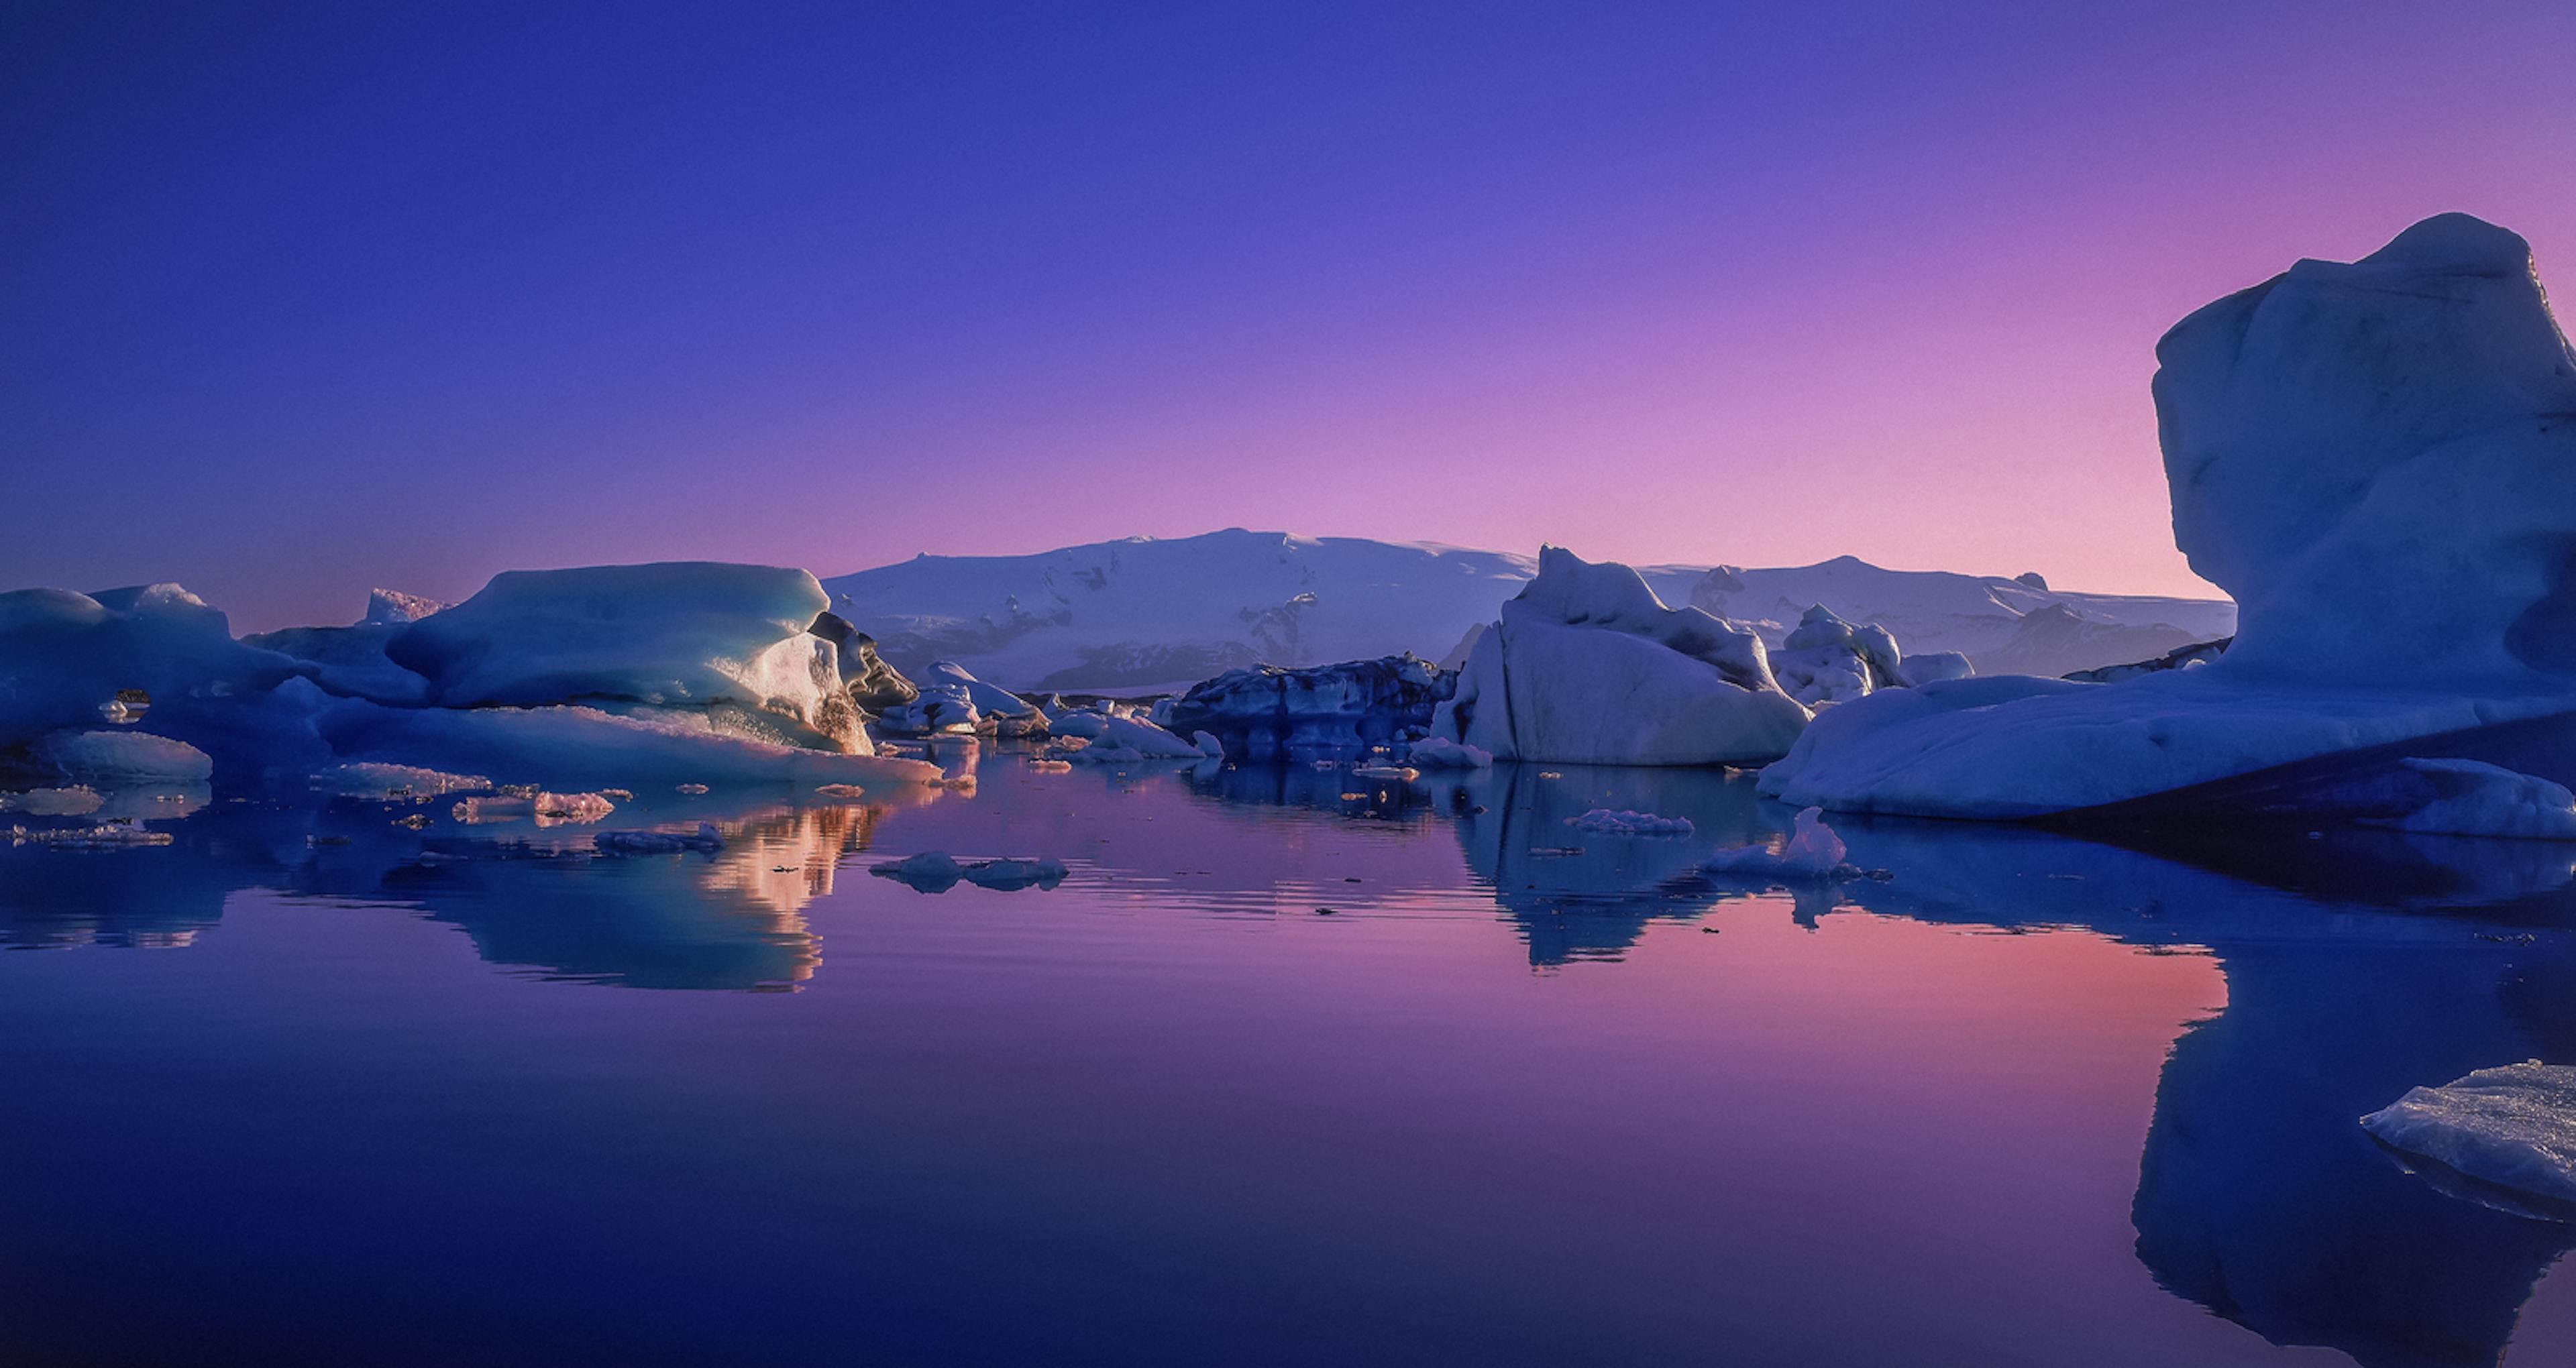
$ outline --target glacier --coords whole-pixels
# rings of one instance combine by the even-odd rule
[[[1873,696],[1826,712],[1761,779],[1765,794],[1799,806],[1927,816],[2027,819],[2124,804],[2351,752],[2375,765],[2446,756],[2503,725],[2576,714],[2576,483],[2576,357],[2550,313],[2526,244],[2515,234],[2464,214],[2425,219],[2358,263],[2309,262],[2192,313],[2160,341],[2154,391],[2179,549],[2242,605],[2233,642],[2213,660],[2103,683],[1984,676]],[[2456,804],[2431,819],[2454,825],[2480,811],[2516,824],[2528,803]]]
[[[943,658],[1024,695],[1056,691],[1127,696],[1173,693],[1228,671],[1270,665],[1294,669],[1413,653],[1452,671],[1462,667],[1476,634],[1540,569],[1525,553],[1233,529],[1181,539],[1130,538],[1019,556],[931,556],[824,579],[834,615],[875,638],[886,659],[910,675]],[[1883,626],[1915,653],[1960,653],[1981,673],[2030,672],[2050,675],[2136,660],[2233,631],[2235,606],[2225,601],[2053,590],[2038,578],[1885,569],[1844,555],[1811,565],[1773,569],[1643,564],[1636,571],[1663,600],[1738,622],[1777,648],[1810,606],[1823,605],[1851,624]],[[2025,618],[2064,608],[2025,629]]]

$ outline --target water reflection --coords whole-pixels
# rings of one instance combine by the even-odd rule
[[[0,851],[0,945],[186,946],[220,921],[227,895],[244,887],[403,908],[459,929],[485,961],[542,977],[643,988],[777,990],[813,982],[826,950],[806,914],[819,899],[871,895],[843,866],[855,853],[1064,858],[1090,886],[1150,908],[1221,917],[1274,917],[1318,910],[1499,917],[1542,970],[1631,957],[1656,924],[1692,920],[1724,905],[1816,926],[1835,916],[1877,915],[1974,930],[2078,929],[2127,944],[2208,953],[2226,978],[2227,1007],[2177,1038],[2160,1072],[2131,1211],[2138,1260],[2159,1285],[2277,1344],[2330,1346],[2368,1368],[2494,1363],[2534,1285],[2576,1234],[2447,1196],[2388,1161],[2353,1122],[2411,1087],[2523,1057],[2576,1061],[2576,863],[2559,847],[2343,832],[2241,831],[2183,841],[2150,828],[2079,836],[2031,829],[1855,820],[1838,823],[1856,865],[1888,874],[1780,896],[1698,875],[1711,852],[1776,834],[1790,814],[1757,798],[1747,775],[1520,765],[1398,783],[1305,763],[1039,772],[1007,746],[942,757],[978,777],[971,793],[918,792],[911,812],[878,803],[645,802],[615,823],[715,821],[727,843],[717,854],[593,859],[586,829],[398,828],[380,805],[219,804],[173,824],[170,848],[95,853]],[[1598,806],[1689,818],[1687,838],[1624,838],[1575,833],[1566,820]]]
[[[743,806],[719,798],[631,810],[627,821],[715,822],[726,844],[714,854],[617,858],[594,854],[588,826],[539,826],[534,820],[469,824],[441,817],[423,832],[394,824],[397,805],[344,802],[321,805],[227,804],[171,826],[171,846],[92,853],[33,849],[12,853],[0,884],[0,946],[186,946],[220,921],[227,896],[246,888],[406,908],[460,928],[487,962],[552,978],[647,988],[770,990],[793,987],[811,978],[821,959],[820,943],[801,916],[806,905],[831,893],[845,856],[868,849],[877,826],[893,808],[882,803],[791,807],[763,797]]]

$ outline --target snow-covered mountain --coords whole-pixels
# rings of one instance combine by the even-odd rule
[[[1179,539],[1132,538],[1021,556],[929,556],[823,581],[837,612],[877,639],[885,659],[910,674],[939,658],[954,659],[981,678],[1023,691],[1161,692],[1253,663],[1302,666],[1412,652],[1434,660],[1449,654],[1473,626],[1489,621],[1538,569],[1535,557],[1422,543],[1308,537],[1235,528]],[[1775,646],[1805,608],[1820,602],[1849,622],[1884,624],[1907,651],[1960,650],[1986,668],[2051,673],[2136,660],[2233,630],[2233,605],[2222,601],[2062,593],[2036,582],[1950,573],[1889,571],[1845,557],[1806,567],[1750,570],[1684,565],[1638,567],[1661,598],[1742,621]]]
[[[2188,644],[2225,637],[2234,631],[2235,605],[2228,601],[2054,591],[2037,574],[2009,578],[1931,571],[1892,571],[1846,555],[1811,566],[1748,570],[1722,566],[1707,572],[1678,600],[1658,586],[1659,593],[1751,627],[1775,647],[1808,607],[1821,603],[1849,622],[1883,624],[1907,652],[1950,650],[1967,655],[1981,674],[2061,675],[2077,670],[2147,659]]]

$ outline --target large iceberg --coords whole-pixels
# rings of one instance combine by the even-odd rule
[[[1545,547],[1537,576],[1502,608],[1498,625],[1475,641],[1452,698],[1438,706],[1430,735],[1480,748],[1496,757],[1566,762],[1674,765],[1735,763],[1773,759],[1788,749],[1807,722],[1808,710],[1779,689],[1758,636],[1699,610],[1667,608],[1634,570],[1616,563],[1588,564],[1562,548]]]
[[[844,657],[872,666],[870,690],[908,688],[852,633],[817,635],[824,595],[809,573],[752,566],[673,564],[505,574],[458,607],[379,590],[352,627],[294,629],[236,642],[223,615],[175,584],[84,594],[45,589],[0,594],[0,771],[43,783],[64,776],[111,785],[294,782],[345,761],[475,771],[558,788],[654,781],[792,785],[936,782],[936,766],[875,757],[839,668]]]
[[[1299,669],[1265,666],[1229,672],[1195,685],[1172,704],[1167,725],[1176,731],[1209,730],[1228,742],[1230,751],[1262,758],[1284,752],[1345,752],[1394,741],[1428,727],[1437,705],[1452,695],[1456,679],[1410,653]]]
[[[809,571],[700,561],[501,573],[465,602],[411,623],[383,647],[388,659],[428,680],[431,701],[446,708],[585,704],[622,712],[635,707],[720,710],[757,738],[866,753],[869,748],[855,707],[839,679],[840,645],[810,632],[829,600]]]
[[[2423,221],[2357,264],[2309,262],[2192,314],[2162,339],[2154,388],[2179,548],[2242,605],[2236,639],[2216,660],[2102,684],[2001,677],[1948,681],[1831,710],[1763,777],[1764,792],[1802,806],[1942,816],[2031,817],[2139,799],[2364,749],[2374,765],[2438,754],[2501,724],[2576,712],[2576,359],[2550,313],[2522,238],[2456,213]]]
[[[321,751],[307,717],[320,696],[302,682],[311,665],[234,640],[225,615],[179,585],[165,583],[84,594],[51,588],[0,593],[0,757],[59,730],[84,731],[148,715],[153,733],[204,751],[219,762],[248,767],[298,763]]]
[[[448,606],[426,598],[378,588],[371,591],[366,612],[359,621],[347,627],[295,627],[244,636],[244,644],[274,651],[311,665],[316,683],[329,693],[409,706],[433,702],[434,687],[429,679],[391,660],[385,646],[411,624]]]

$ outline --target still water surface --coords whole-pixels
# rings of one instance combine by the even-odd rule
[[[176,824],[166,849],[1,851],[0,1035],[0,1362],[150,1362],[1590,1363],[2100,1365],[2576,1363],[2576,1276],[2551,1270],[2576,1233],[2447,1195],[2391,1161],[2353,1123],[2410,1086],[2521,1058],[2576,1058],[2576,899],[2564,853],[2528,846],[2334,839],[2164,857],[2034,832],[1939,824],[1842,824],[1864,878],[1823,893],[1711,884],[1692,872],[1711,850],[1777,832],[1789,816],[1723,773],[1517,768],[1401,788],[1307,766],[1054,774],[987,752],[976,792],[810,807],[778,795],[645,796],[606,825],[717,822],[722,853],[589,859],[589,827],[391,825],[386,806],[215,802]],[[1054,889],[915,891],[867,866],[931,850],[1063,858],[1073,873]],[[1563,819],[1597,805],[1691,817],[1687,840],[1581,836]]]

